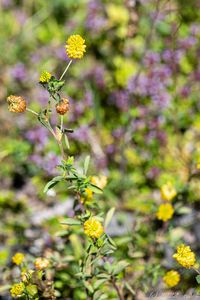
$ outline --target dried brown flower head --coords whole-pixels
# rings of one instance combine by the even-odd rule
[[[66,98],[62,98],[60,102],[56,105],[56,110],[58,114],[63,115],[69,111],[69,100]]]
[[[25,111],[26,109],[26,102],[24,98],[20,96],[12,95],[11,95],[7,97],[7,101],[9,106],[9,108],[8,108],[10,112],[19,113],[21,113]]]

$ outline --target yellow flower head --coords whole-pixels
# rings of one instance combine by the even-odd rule
[[[181,265],[186,268],[190,268],[190,267],[194,266],[195,262],[196,262],[195,253],[191,251],[191,250],[190,246],[187,246],[183,244],[182,244],[177,247],[177,251],[173,256],[174,259]]]
[[[9,108],[8,108],[10,112],[19,113],[24,112],[26,109],[26,102],[24,98],[20,96],[12,95],[11,95],[7,97],[7,101],[9,106]]]
[[[101,223],[97,220],[95,218],[91,218],[87,220],[84,224],[84,233],[90,237],[93,238],[98,238],[102,235],[103,231],[103,227]]]
[[[71,35],[68,39],[66,43],[66,52],[69,58],[74,59],[81,59],[86,51],[85,48],[86,50],[85,40],[79,35]]]
[[[99,176],[92,176],[91,181],[92,183],[101,189],[102,189],[106,186],[107,182],[107,177],[103,175]]]
[[[16,253],[12,258],[12,262],[16,264],[17,265],[23,264],[22,263],[24,260],[24,254],[22,253]]]
[[[13,284],[10,291],[12,297],[17,297],[22,295],[25,288],[23,283],[21,282],[19,283]]]
[[[38,270],[42,270],[48,267],[49,263],[49,260],[48,259],[39,257],[39,258],[36,259],[34,263],[36,269]]]
[[[84,194],[81,198],[81,202],[84,203],[91,203],[93,200],[93,192],[90,188],[86,188],[84,192]]]
[[[164,203],[166,204],[161,204],[158,209],[157,214],[157,219],[160,220],[164,221],[165,222],[170,219],[172,218],[174,211],[174,210],[171,204],[169,203]]]
[[[161,194],[164,200],[171,201],[177,194],[176,190],[172,184],[171,182],[168,182],[162,186],[161,189]]]
[[[50,75],[52,74],[46,71],[43,71],[40,77],[39,81],[42,83],[48,83],[51,78],[52,75]]]
[[[172,271],[168,271],[163,278],[164,283],[170,288],[176,286],[178,284],[180,280],[180,276],[178,272],[174,270],[170,270]]]

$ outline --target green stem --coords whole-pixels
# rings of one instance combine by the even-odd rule
[[[194,268],[193,269],[200,275],[200,271],[198,269]]]
[[[119,288],[116,283],[115,279],[111,279],[113,280],[111,281],[113,286],[117,293],[120,300],[124,300],[124,297],[121,293]]]
[[[72,60],[70,60],[67,66],[64,71],[59,80],[63,80],[62,79],[70,66],[72,62]]]
[[[62,133],[63,127],[63,125],[64,117],[65,116],[61,115],[61,123],[60,128]]]
[[[38,113],[31,109],[27,108],[26,109],[26,110],[37,116],[38,116]]]

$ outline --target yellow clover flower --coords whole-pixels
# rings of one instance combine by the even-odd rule
[[[13,284],[10,291],[12,297],[17,297],[22,295],[24,291],[25,287],[23,283],[21,282],[19,283]]]
[[[42,270],[48,267],[49,263],[49,260],[45,258],[40,257],[36,259],[34,263],[36,269],[38,270]]]
[[[15,254],[12,258],[12,262],[16,264],[17,265],[23,264],[22,263],[24,260],[24,254],[19,252]]]
[[[171,201],[177,194],[176,190],[172,184],[171,182],[168,182],[162,186],[161,189],[161,194],[164,200]]]
[[[41,74],[39,81],[42,83],[48,83],[51,78],[52,75],[50,75],[52,74],[46,71],[43,71]]]
[[[90,237],[93,238],[98,238],[102,235],[103,231],[103,227],[101,223],[97,220],[95,218],[91,218],[86,221],[85,220],[84,227],[84,233]]]
[[[190,246],[187,246],[183,244],[182,244],[177,247],[177,251],[173,256],[174,259],[181,265],[186,268],[190,268],[190,267],[194,266],[195,262],[196,262],[195,253],[191,251],[191,250]]]
[[[173,206],[169,203],[164,203],[166,204],[161,204],[158,209],[157,214],[157,219],[160,220],[164,221],[165,222],[170,219],[172,218],[174,211]]]
[[[80,199],[82,203],[87,203],[85,204],[90,203],[91,203],[93,199],[93,192],[90,188],[86,188],[84,192],[84,195],[80,198],[82,199]]]
[[[170,288],[174,287],[175,286],[179,283],[180,279],[180,276],[178,272],[174,270],[170,270],[172,271],[168,271],[163,278],[164,283]]]
[[[98,187],[101,189],[102,189],[106,186],[107,182],[107,177],[103,175],[99,176],[92,176],[91,180],[92,184],[96,185]]]
[[[85,40],[79,35],[71,35],[68,39],[66,43],[65,49],[66,47],[66,52],[69,58],[74,59],[81,59],[86,51],[85,48],[86,50]]]

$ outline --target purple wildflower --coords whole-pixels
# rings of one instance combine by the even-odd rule
[[[22,81],[26,78],[26,69],[24,64],[22,63],[18,63],[12,68],[11,73],[11,75],[15,80]]]

